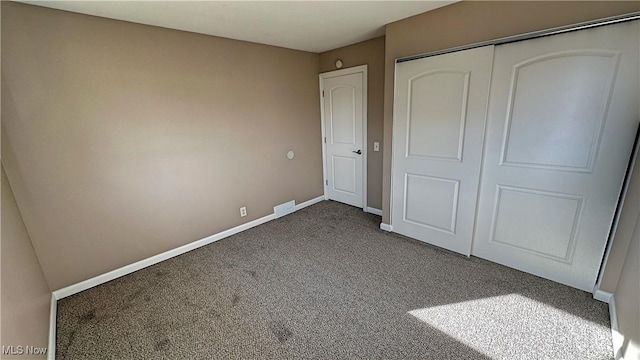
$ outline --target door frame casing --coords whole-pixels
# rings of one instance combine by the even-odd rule
[[[324,80],[341,76],[362,73],[362,101],[362,137],[363,141],[362,176],[362,207],[363,211],[367,212],[368,195],[367,180],[367,147],[368,140],[367,135],[367,129],[368,119],[367,108],[368,64],[337,70],[321,73],[319,75],[319,89],[321,121],[321,133],[322,155],[323,177],[323,191],[325,200],[329,200],[327,189],[328,184],[327,169],[326,143],[325,142],[326,133],[323,90],[324,92]]]

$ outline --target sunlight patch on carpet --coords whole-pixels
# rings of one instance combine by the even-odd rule
[[[569,353],[584,354],[584,359],[598,359],[611,358],[613,354],[603,353],[607,351],[595,345],[599,334],[606,328],[599,324],[594,323],[551,306],[518,294],[503,295],[413,310],[408,313],[425,323],[443,332],[458,341],[494,359],[538,359],[540,354],[553,355],[545,358],[563,358]]]

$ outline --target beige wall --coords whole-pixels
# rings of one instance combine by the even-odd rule
[[[320,72],[326,72],[336,70],[335,63],[339,58],[343,63],[343,68],[347,68],[362,65],[368,65],[367,108],[368,115],[367,130],[367,146],[368,150],[367,165],[367,179],[368,183],[367,206],[382,210],[382,148],[383,136],[384,68],[385,37],[380,37],[326,52],[320,54]],[[373,151],[373,144],[376,140],[381,145],[381,149],[378,153]]]
[[[384,115],[384,136],[382,206],[384,223],[389,223],[390,217],[392,115],[393,109],[394,60],[398,58],[423,53],[509,36],[581,22],[640,10],[640,1],[570,1],[566,2],[544,1],[498,1],[494,2],[476,1],[464,1],[387,25],[386,29]]]
[[[49,316],[51,294],[19,211],[3,167],[1,181],[2,212],[1,217],[1,306],[1,346],[32,346],[46,349],[48,342]],[[4,358],[38,358],[30,356],[0,356]]]
[[[618,331],[624,338],[622,346],[616,355],[620,355],[625,359],[640,359],[640,215],[635,219],[635,226],[632,241],[629,247],[614,298],[616,309],[618,324]]]
[[[614,294],[619,332],[624,339],[622,348],[617,355],[621,355],[626,359],[637,359],[640,355],[640,159],[638,159],[630,178],[629,185],[621,212],[618,225],[600,285],[600,289]]]
[[[615,292],[623,267],[625,258],[628,252],[636,226],[636,221],[640,213],[640,158],[637,158],[633,174],[630,180],[622,210],[621,210],[618,224],[604,270],[599,287],[600,290],[611,293]]]
[[[11,2],[2,2],[2,152],[7,172],[32,241],[51,289],[58,289],[272,213],[273,206],[293,199],[299,203],[323,194],[318,83],[319,54],[309,53],[70,13]],[[247,206],[249,217],[239,218],[240,206]],[[296,152],[293,161],[286,158],[288,149]]]

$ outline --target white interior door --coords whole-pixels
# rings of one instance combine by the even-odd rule
[[[482,178],[473,254],[512,267],[588,291],[593,290],[639,119],[639,21],[634,21],[497,46],[495,52]]]
[[[323,102],[323,112],[325,135],[325,149],[326,195],[331,199],[351,205],[364,208],[364,198],[363,170],[365,150],[363,139],[363,124],[366,111],[363,92],[365,83],[364,72],[360,71],[355,73],[343,74],[346,69],[335,73],[335,75],[325,74],[321,75],[321,79]]]
[[[479,48],[405,62],[396,65],[396,82],[394,107],[392,201],[392,231],[466,255],[470,254],[475,214],[486,113],[493,54],[493,46]]]

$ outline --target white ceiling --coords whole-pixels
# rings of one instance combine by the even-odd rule
[[[253,42],[312,52],[322,52],[384,35],[384,25],[402,19],[456,2],[457,1],[326,1],[316,0],[314,1],[21,1],[30,4],[103,17]]]

